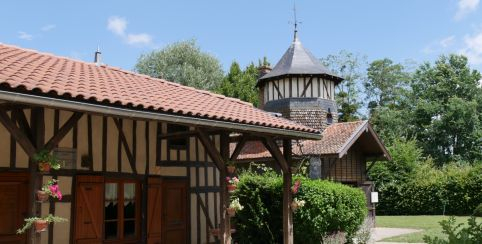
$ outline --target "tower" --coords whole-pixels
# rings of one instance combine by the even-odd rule
[[[264,74],[259,78],[257,83],[260,93],[260,108],[270,112],[280,113],[283,117],[317,129],[322,130],[332,123],[337,123],[337,106],[335,100],[335,88],[343,79],[333,74],[315,57],[311,54],[309,50],[305,49],[297,36],[296,23],[293,42],[272,70],[267,69],[263,69]]]

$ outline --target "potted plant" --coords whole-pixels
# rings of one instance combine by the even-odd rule
[[[52,179],[42,186],[42,189],[37,191],[37,200],[40,202],[44,202],[48,200],[49,196],[51,196],[60,200],[62,199],[62,194],[59,188],[58,184],[58,180],[54,179]]]
[[[233,217],[234,217],[236,212],[242,210],[244,208],[240,203],[238,198],[235,198],[230,204],[228,208],[227,207],[227,212],[228,216]]]
[[[27,230],[33,226],[34,226],[35,233],[36,232],[42,232],[47,230],[49,222],[50,223],[65,222],[67,221],[67,219],[55,216],[54,216],[50,214],[47,216],[42,218],[38,217],[35,217],[24,219],[25,223],[23,227],[17,230],[17,234],[23,234]]]
[[[232,192],[236,190],[238,182],[239,182],[239,179],[236,177],[228,177],[230,176],[226,177],[227,185],[228,192]]]
[[[233,161],[228,161],[227,164],[227,172],[230,174],[234,174],[234,173],[236,169],[235,165]]]
[[[306,202],[303,200],[299,200],[296,198],[294,198],[291,203],[291,208],[294,212],[295,211],[299,208],[303,207],[304,206]]]
[[[293,194],[297,194],[299,190],[299,189],[301,186],[301,180],[297,179],[291,189],[291,190]]]
[[[37,162],[38,163],[39,171],[41,172],[45,172],[45,173],[50,171],[50,169],[54,169],[56,170],[60,169],[61,165],[61,161],[55,157],[56,156],[50,154],[47,150],[43,150],[34,155],[33,160]]]

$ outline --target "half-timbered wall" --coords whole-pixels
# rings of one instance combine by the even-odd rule
[[[330,179],[335,181],[340,182],[356,185],[362,184],[366,178],[366,164],[365,159],[362,153],[354,146],[341,158],[322,158],[322,178]]]
[[[53,178],[60,180],[59,186],[65,197],[60,201],[53,201],[42,203],[40,215],[44,216],[50,213],[70,220],[69,222],[56,224],[46,232],[41,233],[41,243],[68,243],[72,240],[73,230],[73,206],[75,195],[75,175],[103,175],[107,177],[129,178],[142,180],[145,174],[162,177],[183,178],[189,181],[190,188],[188,196],[190,221],[188,233],[192,243],[205,243],[215,241],[208,233],[210,225],[217,229],[221,219],[219,208],[220,204],[219,185],[219,172],[197,138],[191,137],[188,141],[187,149],[169,149],[167,139],[157,140],[158,132],[166,133],[167,124],[154,121],[143,121],[84,114],[75,126],[58,144],[58,148],[64,148],[75,149],[77,159],[75,163],[75,169],[63,169],[41,176],[44,183]],[[0,171],[27,171],[29,158],[22,148],[9,133],[4,126],[0,123],[0,136],[5,144],[0,149]],[[45,143],[49,140],[70,117],[73,112],[50,109],[45,109]],[[23,109],[26,119],[30,121],[31,109]],[[220,146],[220,136],[212,136],[218,149]],[[80,159],[85,155],[91,157],[91,162],[84,162]],[[117,125],[123,130],[120,134]]]
[[[325,99],[329,99],[333,100],[335,92],[335,83],[332,81],[317,77],[290,77],[277,80],[267,81],[264,86],[262,90],[264,93],[263,98],[263,102],[266,103],[270,101],[284,98],[299,97],[317,97]]]

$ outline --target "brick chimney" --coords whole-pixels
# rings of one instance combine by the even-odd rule
[[[269,64],[267,65],[262,65],[258,67],[258,79],[267,74],[272,70]],[[263,109],[264,105],[264,85],[260,85],[262,86],[259,86],[259,94],[258,92],[259,99],[258,109]]]

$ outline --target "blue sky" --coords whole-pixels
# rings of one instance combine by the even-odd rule
[[[176,41],[196,38],[201,48],[219,58],[226,71],[233,60],[238,60],[243,66],[266,55],[274,65],[288,47],[292,39],[293,1],[228,1],[224,0],[196,1],[89,1],[2,1],[0,20],[0,42],[92,62],[95,49],[99,46],[103,53],[103,62],[109,65],[132,70],[140,54],[159,48]],[[412,59],[417,62],[432,61],[444,53],[463,53],[468,56],[473,67],[482,70],[482,11],[478,0],[402,0],[394,1],[380,0],[362,1],[358,0],[322,1],[297,0],[298,19],[302,22],[299,28],[299,35],[302,42],[315,56],[320,57],[346,50],[366,56],[370,60],[387,57],[399,62]]]

